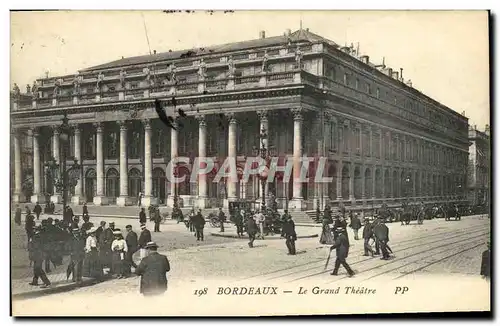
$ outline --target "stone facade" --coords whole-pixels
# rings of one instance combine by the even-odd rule
[[[31,199],[41,201],[44,193],[53,193],[52,186],[42,172],[43,163],[53,156],[58,160],[60,151],[67,150],[67,157],[75,156],[83,166],[81,180],[71,192],[75,203],[130,205],[136,203],[139,192],[144,194],[143,204],[155,203],[173,205],[172,196],[177,192],[184,206],[216,207],[238,198],[257,199],[262,195],[259,179],[214,184],[210,175],[191,183],[187,181],[176,186],[167,180],[167,165],[171,158],[185,156],[193,158],[192,162],[177,168],[180,175],[191,172],[194,156],[211,157],[221,164],[226,157],[235,157],[241,171],[246,157],[254,156],[252,148],[263,143],[274,148],[280,159],[319,155],[328,157],[327,172],[334,182],[318,186],[311,177],[308,183],[284,183],[278,180],[266,186],[266,194],[273,193],[282,207],[287,202],[290,208],[298,210],[311,209],[327,203],[372,207],[385,202],[396,205],[404,199],[431,201],[456,200],[464,196],[468,150],[467,118],[422,94],[389,68],[372,64],[367,57],[357,57],[345,49],[304,29],[286,35],[191,51],[176,51],[158,55],[154,64],[149,57],[129,58],[80,71],[77,75],[37,80],[37,94],[29,101],[17,99],[11,115],[16,131],[29,130],[33,135],[34,192]],[[61,111],[65,111],[75,131],[67,144],[61,144],[53,125],[62,118]],[[160,99],[169,115],[174,115],[179,130],[167,129],[157,118],[153,99]],[[17,180],[22,178],[18,162],[20,151],[16,148],[14,195],[22,194]],[[172,96],[176,101],[176,108],[184,111],[188,117],[179,117],[172,105]],[[263,139],[258,138],[263,128],[267,131]]]
[[[469,164],[468,181],[467,185],[468,191],[468,198],[471,203],[475,205],[485,205],[489,206],[490,202],[491,177],[491,168],[490,164],[491,160],[491,154],[490,133],[489,126],[487,125],[484,132],[482,132],[471,126],[469,129]]]

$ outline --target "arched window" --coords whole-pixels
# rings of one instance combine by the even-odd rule
[[[113,168],[111,168],[107,171],[106,176],[106,187],[105,191],[106,193],[106,197],[112,198],[116,198],[120,195],[119,191],[119,174],[117,170]]]
[[[137,199],[140,192],[141,193],[142,191],[142,174],[138,169],[134,168],[132,168],[129,172],[129,190],[129,196]]]
[[[157,198],[160,204],[164,204],[166,201],[166,175],[163,169],[161,168],[155,168],[152,173],[153,177],[153,196]]]

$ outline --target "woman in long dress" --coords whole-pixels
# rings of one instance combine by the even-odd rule
[[[85,277],[100,279],[103,277],[103,269],[99,257],[97,246],[97,241],[96,234],[97,228],[93,227],[86,232],[88,236],[86,240],[85,251],[85,255],[83,267],[83,271],[82,275]]]
[[[327,244],[332,245],[334,242],[332,231],[329,224],[333,222],[332,221],[328,216],[324,216],[322,220],[322,225],[323,225],[322,229],[322,233],[320,239],[320,243],[323,244]]]
[[[117,229],[112,232],[115,238],[111,245],[112,251],[112,270],[117,274],[118,278],[125,278],[129,274],[125,268],[130,268],[126,262],[125,258],[127,250],[127,246],[122,234],[120,230]]]

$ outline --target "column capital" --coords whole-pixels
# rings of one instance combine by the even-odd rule
[[[231,112],[232,113],[226,113],[225,115],[229,121],[229,124],[237,124],[236,114]]]
[[[75,134],[76,133],[80,133],[81,131],[81,125],[78,123],[70,123],[70,128],[72,128]]]
[[[268,111],[266,110],[260,110],[256,111],[256,112],[261,122],[267,122],[268,120]]]
[[[149,119],[142,119],[141,121],[143,125],[145,131],[146,130],[151,130],[152,128],[151,124],[151,120]]]
[[[199,114],[201,115],[196,115],[195,117],[198,122],[200,127],[206,127],[207,123],[206,121],[206,117],[207,116]]]
[[[120,127],[120,131],[127,131],[128,129],[128,121],[126,120],[118,120],[117,123],[119,126]]]
[[[93,123],[93,125],[96,129],[97,134],[98,133],[102,133],[104,128],[104,124],[101,122],[95,122],[97,123]]]
[[[58,125],[52,125],[51,128],[53,132],[54,135],[59,135],[60,133],[60,126]]]
[[[333,113],[329,112],[322,112],[323,118],[325,122],[336,122],[336,119]]]
[[[291,112],[293,115],[294,121],[303,121],[303,116],[304,110],[301,108],[293,108],[292,107]]]

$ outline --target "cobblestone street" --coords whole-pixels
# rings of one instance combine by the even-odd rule
[[[207,236],[207,241],[202,244],[197,243],[190,233],[182,226],[169,222],[162,226],[165,232],[153,235],[161,245],[160,252],[167,254],[171,264],[171,271],[168,275],[169,283],[169,290],[166,295],[185,295],[198,287],[202,287],[209,281],[217,281],[225,286],[257,285],[272,282],[299,285],[305,282],[327,285],[348,278],[342,267],[338,277],[332,276],[328,273],[333,269],[334,256],[327,270],[323,269],[330,247],[321,245],[318,238],[298,239],[297,244],[298,256],[288,256],[284,240],[257,240],[255,248],[249,249],[245,240],[241,240]],[[351,245],[348,262],[358,274],[352,279],[358,282],[386,281],[404,278],[417,278],[421,275],[450,276],[470,277],[479,278],[481,253],[485,250],[490,231],[489,219],[482,216],[470,216],[456,222],[440,220],[425,221],[423,225],[402,226],[398,223],[387,224],[390,230],[390,244],[395,256],[388,261],[362,256],[363,240],[355,241],[350,233]],[[139,277],[132,277],[127,279],[107,281],[93,286],[83,287],[67,293],[57,294],[21,301],[31,307],[42,307],[44,302],[50,302],[52,306],[70,306],[72,302],[78,306],[78,298],[91,296],[103,298],[126,294],[136,298],[138,294]],[[320,232],[320,227],[297,227],[297,234],[305,233]],[[116,219],[118,228],[130,222]],[[228,227],[226,232],[234,232],[233,228]],[[91,301],[84,304],[91,309]],[[68,311],[77,311],[75,306]]]

